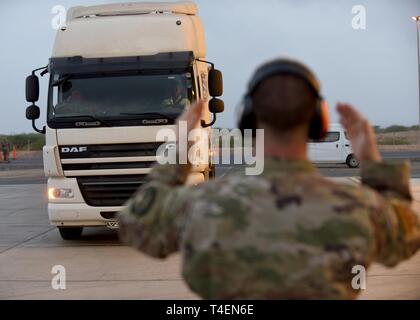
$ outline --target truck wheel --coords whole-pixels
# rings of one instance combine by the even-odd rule
[[[58,227],[59,231],[60,234],[63,240],[77,240],[81,238],[83,227]]]
[[[211,180],[215,178],[215,169],[214,164],[212,167],[205,169],[204,173],[205,181],[207,181]]]
[[[214,164],[210,169],[209,175],[209,179],[214,179],[216,176],[216,170]]]
[[[359,162],[354,155],[355,154],[350,154],[352,155],[349,155],[346,161],[346,164],[351,168],[358,168],[359,166]]]
[[[208,181],[210,178],[210,173],[209,169],[205,169],[205,171],[203,173],[204,177],[204,181]]]

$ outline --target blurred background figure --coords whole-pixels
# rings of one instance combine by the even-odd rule
[[[10,144],[7,140],[3,140],[1,146],[3,156],[3,160],[7,162],[10,162],[10,156],[9,158],[10,152]]]

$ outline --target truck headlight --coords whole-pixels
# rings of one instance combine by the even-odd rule
[[[74,194],[72,189],[64,188],[49,188],[48,191],[48,197],[50,200],[61,199],[69,199],[74,198]]]

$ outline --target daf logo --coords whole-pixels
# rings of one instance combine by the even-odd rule
[[[166,119],[157,119],[153,120],[142,120],[142,124],[148,125],[151,124],[155,125],[164,124],[168,124],[169,121]]]
[[[62,153],[78,153],[87,152],[87,147],[62,147],[61,150]]]
[[[101,126],[101,122],[97,121],[93,122],[76,122],[75,125],[77,127],[96,127]]]

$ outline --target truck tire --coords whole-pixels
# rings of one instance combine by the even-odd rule
[[[205,169],[204,173],[205,181],[207,181],[211,180],[215,178],[215,167],[214,165],[209,168]]]
[[[60,234],[63,240],[77,240],[81,238],[83,227],[58,227],[59,231]]]
[[[347,165],[351,168],[358,168],[360,163],[359,162],[354,155],[355,154],[350,154],[347,159],[346,162]]]
[[[212,165],[209,172],[209,179],[214,179],[216,176],[216,172],[215,165]]]

